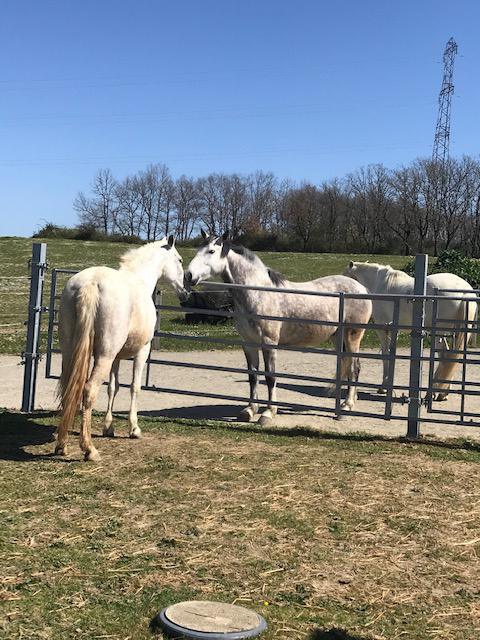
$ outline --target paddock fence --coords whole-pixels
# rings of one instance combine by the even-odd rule
[[[292,386],[300,389],[293,401],[280,399],[270,404],[277,406],[280,412],[301,412],[311,411],[337,419],[350,415],[367,419],[400,420],[407,424],[406,435],[410,438],[419,437],[421,423],[480,426],[480,350],[463,342],[461,348],[455,348],[451,328],[439,314],[440,294],[426,295],[427,255],[416,256],[415,285],[413,295],[331,293],[271,287],[258,287],[220,283],[211,284],[213,290],[248,290],[272,294],[317,296],[323,298],[336,298],[338,306],[338,319],[329,321],[268,315],[242,314],[242,319],[251,321],[266,320],[328,326],[334,330],[333,344],[307,347],[250,343],[237,336],[200,335],[196,332],[162,330],[162,319],[168,315],[190,313],[211,315],[234,321],[238,317],[236,311],[201,309],[163,303],[156,291],[157,322],[154,339],[155,350],[151,350],[147,363],[143,389],[154,392],[222,402],[250,403],[249,396],[230,392],[242,381],[247,389],[247,376],[252,373],[262,377],[267,373],[262,367],[256,371],[243,366],[229,366],[231,351],[223,351],[221,361],[212,362],[207,352],[199,352],[194,359],[190,351],[181,356],[182,348],[172,358],[169,351],[162,351],[162,341],[196,344],[203,348],[240,349],[245,346],[276,350],[286,358],[295,353],[310,359],[313,369],[333,369],[331,376],[299,372],[298,361],[296,370],[280,368],[274,373],[280,387],[279,395]],[[52,355],[59,352],[56,342],[58,304],[64,283],[76,271],[58,268],[51,271],[50,295],[48,308],[42,307],[41,294],[42,283],[32,278],[31,282],[37,318],[29,317],[28,336],[43,311],[48,311],[45,375],[50,378],[58,377],[59,371],[54,371]],[[345,323],[345,305],[348,300],[365,298],[392,304],[392,320],[389,324],[369,323]],[[347,328],[388,331],[389,340],[387,353],[383,354],[375,347],[362,349],[358,355],[344,350],[344,333]],[[434,370],[446,358],[456,360],[455,376],[450,380],[449,402],[434,403]],[[473,302],[466,300],[464,291],[450,291],[449,298],[466,303],[465,318],[457,320],[454,335],[478,334],[478,321],[468,321],[468,306]],[[342,359],[357,356],[371,373],[370,380],[361,375],[358,381],[341,379]],[[218,375],[218,390],[207,384],[204,389],[192,389],[188,382],[194,374],[200,377],[206,372]],[[345,389],[353,385],[358,388],[359,397],[354,409],[347,412],[342,406]],[[171,367],[191,373],[182,377],[183,387],[167,386]],[[400,324],[400,303],[412,304],[412,320],[407,324]],[[35,383],[31,379],[24,382],[24,396],[33,387],[33,396],[22,410],[33,411]],[[378,395],[384,360],[387,368],[387,382],[384,395]],[[225,375],[235,376],[235,384],[222,391]],[[428,328],[425,322],[425,311],[427,304],[432,308],[432,323]],[[399,344],[399,336],[406,332],[411,336],[405,345]],[[327,397],[324,386],[334,384],[333,397]],[[258,398],[258,404],[267,405],[266,399]],[[38,361],[39,353],[32,360]]]

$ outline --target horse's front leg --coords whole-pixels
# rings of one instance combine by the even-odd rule
[[[108,437],[114,437],[113,417],[112,413],[114,401],[119,389],[119,368],[120,362],[119,360],[115,360],[112,365],[108,388],[108,403],[104,421],[103,432],[103,436]]]
[[[388,387],[388,368],[389,362],[386,356],[388,355],[389,351],[390,341],[389,337],[390,335],[388,331],[379,329],[377,332],[381,345],[382,360],[383,374],[382,383],[378,390],[378,394],[386,394]]]
[[[268,389],[268,401],[267,408],[263,411],[261,416],[258,421],[260,425],[265,426],[271,423],[274,417],[277,413],[277,405],[272,403],[276,402],[276,382],[275,371],[277,350],[266,347],[262,349],[265,368],[266,373],[265,376]]]
[[[129,434],[130,438],[141,438],[141,431],[138,426],[137,409],[137,398],[141,385],[142,372],[150,351],[150,343],[146,343],[139,351],[134,358],[133,369],[133,373],[131,387],[131,401],[128,421],[129,425]]]
[[[257,394],[257,380],[258,376],[257,372],[259,367],[259,352],[258,348],[244,346],[243,348],[247,363],[247,368],[252,371],[248,374],[250,389],[250,404],[242,410],[238,417],[238,421],[250,422],[258,411]]]

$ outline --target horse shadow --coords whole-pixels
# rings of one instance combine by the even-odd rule
[[[37,421],[37,418],[51,417],[57,414],[54,412],[41,412],[29,414],[24,414],[12,411],[0,411],[0,459],[14,461],[33,461],[41,459],[48,459],[52,458],[52,454],[37,454],[27,451],[26,447],[43,445],[54,441],[55,426],[51,425],[45,425]]]
[[[457,450],[461,449],[480,453],[480,441],[465,439],[454,440],[450,439],[444,440],[429,436],[412,440],[404,436],[397,436],[385,435],[378,433],[329,431],[311,426],[293,426],[289,427],[272,425],[262,426],[255,422],[246,423],[238,421],[237,417],[242,405],[220,405],[188,406],[139,412],[139,416],[141,415],[149,420],[160,418],[167,421],[171,420],[185,426],[215,432],[227,429],[248,434],[279,436],[291,438],[306,437],[310,439],[360,442],[411,443],[415,445],[435,447],[441,449]],[[282,408],[282,413],[288,413],[288,409]]]
[[[328,387],[310,385],[287,383],[281,383],[277,382],[277,388],[286,390],[313,397],[324,398],[330,397]],[[372,402],[385,403],[385,395],[358,389],[358,400],[362,400]],[[346,387],[342,387],[341,394],[341,399],[345,399],[348,391]],[[401,403],[401,398],[392,397],[392,402]]]
[[[152,417],[164,417],[174,419],[180,419],[184,418],[202,420],[214,420],[226,422],[236,421],[237,417],[241,410],[241,406],[237,404],[220,404],[216,405],[195,405],[187,407],[178,407],[148,411],[139,411],[139,416]]]
[[[328,630],[318,628],[311,631],[308,637],[308,640],[369,640],[368,636],[352,635],[347,631],[343,629],[339,628],[332,628]]]

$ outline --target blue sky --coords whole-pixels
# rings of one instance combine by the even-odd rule
[[[77,223],[71,203],[79,190],[87,191],[96,170],[109,167],[118,179],[153,162],[165,162],[174,175],[204,175],[212,171],[248,173],[262,168],[279,176],[318,183],[372,162],[394,167],[431,153],[442,68],[442,50],[451,35],[458,43],[452,123],[452,153],[478,155],[480,146],[479,110],[480,3],[476,1],[404,0],[400,3],[374,0],[328,2],[308,0],[168,0],[76,0],[3,0],[1,4],[0,45],[2,64],[0,82],[0,235],[30,235],[45,221],[68,225]]]

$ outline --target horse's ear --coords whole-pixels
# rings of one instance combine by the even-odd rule
[[[221,258],[225,258],[229,252],[231,247],[230,242],[223,242],[221,250]]]
[[[204,231],[203,228],[200,229],[202,237],[206,240],[208,237],[208,236],[205,231]]]
[[[173,234],[168,237],[168,245],[171,249],[174,245],[174,241],[175,242]]]
[[[349,263],[349,268],[353,268],[354,264],[353,260],[352,262],[351,260]]]
[[[229,240],[230,234],[229,230],[228,229],[222,234],[221,238],[222,242],[225,242]]]

